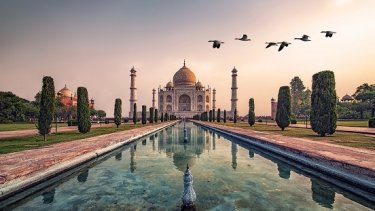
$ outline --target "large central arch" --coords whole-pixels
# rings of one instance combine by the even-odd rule
[[[186,95],[188,94],[184,94],[179,97],[178,105],[179,111],[191,111],[191,100],[190,96]]]

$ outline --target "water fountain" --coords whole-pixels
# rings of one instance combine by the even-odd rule
[[[190,172],[188,164],[187,165],[186,170],[185,170],[183,178],[184,184],[184,189],[182,195],[182,201],[183,203],[181,207],[181,210],[188,211],[195,211],[196,209],[194,202],[196,200],[196,196],[195,192],[193,188],[193,177]]]

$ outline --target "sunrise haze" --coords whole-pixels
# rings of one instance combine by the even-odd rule
[[[54,78],[56,92],[66,85],[75,92],[78,85],[88,88],[89,96],[95,99],[95,108],[105,110],[108,116],[113,116],[114,99],[120,97],[123,101],[123,114],[129,113],[130,77],[130,69],[134,66],[137,72],[138,104],[151,105],[153,88],[163,87],[183,65],[184,58],[187,65],[203,84],[217,89],[216,102],[217,108],[230,110],[231,86],[231,71],[235,65],[238,72],[238,108],[241,115],[246,115],[248,108],[248,98],[255,98],[255,115],[270,115],[271,111],[270,101],[272,97],[276,98],[280,86],[288,85],[294,76],[299,76],[307,87],[311,89],[311,80],[314,73],[324,70],[331,70],[335,73],[337,94],[341,97],[346,94],[353,94],[357,86],[364,83],[375,84],[375,1],[371,0],[352,1],[348,0],[287,1],[227,1],[223,0],[191,1],[56,1],[0,1],[0,91],[11,91],[24,98],[31,100],[42,87],[42,77],[48,75]],[[278,53],[276,46],[265,50],[265,41],[288,41],[293,43]],[[218,39],[225,42],[219,49],[213,49],[209,39]],[[245,33],[252,39],[249,43],[233,40]],[[293,39],[304,34],[311,35],[311,43]],[[321,30],[331,30],[337,32],[332,38],[325,38]]]

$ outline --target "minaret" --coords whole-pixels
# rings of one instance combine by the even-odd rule
[[[234,116],[234,112],[237,107],[237,100],[238,102],[237,95],[237,88],[238,90],[237,83],[237,71],[235,67],[234,67],[232,71],[232,84],[231,91],[232,89],[231,104],[231,114],[233,118]],[[237,116],[238,114],[238,108],[237,110]]]
[[[273,97],[271,100],[271,119],[274,120],[276,119],[277,103]]]
[[[137,104],[137,90],[135,82],[136,76],[136,70],[134,69],[134,65],[133,68],[130,70],[131,74],[130,73],[131,78],[130,93],[130,108],[129,117],[131,118],[133,117],[134,105],[136,102]]]
[[[155,110],[156,109],[155,104],[156,100],[155,97],[156,91],[154,88],[152,91],[152,96],[153,94],[152,99],[152,106]]]
[[[216,90],[214,87],[213,91],[212,106],[213,109],[216,109]]]

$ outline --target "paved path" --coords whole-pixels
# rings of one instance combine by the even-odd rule
[[[37,135],[38,134],[38,130],[36,129],[25,129],[27,130],[23,130],[5,131],[1,131],[0,134],[0,139],[10,138],[17,137],[21,137]],[[58,132],[63,132],[74,131],[78,131],[77,126],[71,126],[69,127],[58,127]],[[113,123],[111,124],[102,124],[101,127],[109,127],[114,125]],[[96,128],[101,126],[98,124],[94,124],[93,123],[92,128]],[[51,133],[53,133],[55,132],[55,128],[53,127],[52,126]]]
[[[314,157],[318,157],[324,159],[335,161],[342,163],[349,164],[356,166],[362,167],[371,171],[372,171],[375,176],[375,150],[370,150],[336,145],[319,141],[315,141],[304,138],[295,138],[281,135],[273,133],[256,131],[249,129],[234,127],[205,122],[199,122],[199,124],[207,125],[237,134],[249,137],[253,137],[260,140],[273,144],[285,149],[292,150],[296,150],[302,152],[307,155]]]
[[[336,131],[342,132],[346,132],[359,133],[366,134],[375,135],[375,128],[361,127],[355,127],[341,126],[337,126]],[[306,125],[304,124],[290,124],[289,127],[296,128],[306,128]],[[277,125],[276,123],[268,123],[268,125],[278,126]],[[311,126],[309,125],[307,125],[307,128],[311,128]],[[266,123],[262,123],[260,124],[264,124]],[[255,123],[258,124],[260,123]]]
[[[72,159],[89,152],[93,152],[97,150],[102,149],[120,142],[123,142],[132,137],[142,134],[144,134],[154,129],[163,127],[169,124],[173,124],[173,122],[165,122],[167,123],[162,123],[124,131],[83,139],[69,142],[65,142],[51,145],[41,148],[0,155],[0,189],[9,182],[18,178],[20,179],[31,176],[37,173],[47,169],[52,166]]]

